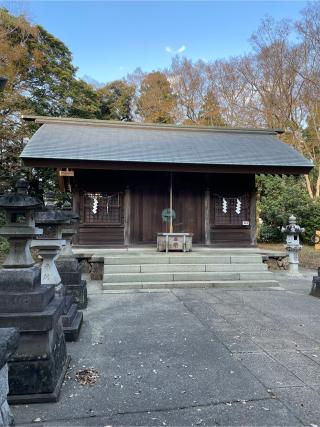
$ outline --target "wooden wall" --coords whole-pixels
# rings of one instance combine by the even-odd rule
[[[78,244],[97,245],[149,244],[156,242],[156,233],[168,231],[168,225],[162,219],[162,210],[169,207],[169,190],[170,176],[168,172],[140,172],[89,170],[76,170],[74,190],[75,207],[79,211],[81,219],[79,229]],[[190,232],[194,234],[193,242],[201,244],[246,246],[255,244],[255,182],[254,175],[182,173],[174,173],[173,178],[173,207],[176,213],[176,218],[173,223],[175,232]],[[121,200],[121,212],[117,218],[118,224],[106,223],[106,216],[100,216],[101,220],[91,215],[89,223],[84,211],[85,203],[85,195],[89,193],[101,193],[106,197],[119,193]],[[227,197],[231,216],[227,222],[221,213],[221,201],[223,197]],[[241,198],[243,210],[240,215],[235,213],[237,198]],[[245,220],[250,221],[248,226],[241,224]]]

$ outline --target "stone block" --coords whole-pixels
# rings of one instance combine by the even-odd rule
[[[173,273],[128,273],[126,274],[106,274],[104,277],[104,283],[129,282],[143,282],[148,281],[146,282],[165,281],[173,281]]]
[[[58,270],[61,278],[61,282],[66,286],[79,283],[81,280],[81,274],[80,270],[78,271],[61,271],[59,268]]]
[[[58,321],[63,311],[64,297],[55,297],[42,312],[22,313],[0,313],[0,328],[5,328],[12,327],[16,328],[21,332],[40,332],[47,331],[55,327],[55,325]]]
[[[239,280],[239,273],[229,272],[200,272],[198,273],[174,273],[174,280],[177,281],[219,281],[223,280],[228,281],[234,281]]]
[[[205,272],[205,264],[185,264],[187,265],[179,264],[166,264],[162,265],[152,264],[148,264],[146,265],[141,265],[141,272],[145,273],[158,272]]]
[[[117,273],[137,273],[141,272],[141,266],[139,265],[106,265],[104,268],[104,274]],[[166,265],[162,265],[160,267],[162,268]],[[150,265],[154,266],[153,264]],[[145,264],[144,267],[146,267]]]
[[[170,264],[230,264],[230,256],[218,255],[208,256],[188,255],[184,254],[186,255],[182,255],[170,256]]]
[[[145,264],[169,264],[169,256],[167,255],[158,254],[158,255],[147,256],[139,255],[132,255],[128,256],[124,255],[118,256],[106,256],[104,259],[104,265],[130,265],[134,264],[138,265]],[[182,259],[186,259],[183,256]]]
[[[32,291],[39,287],[41,283],[41,271],[38,266],[34,266],[30,268],[10,268],[0,270],[0,292],[4,292],[6,291],[10,292],[23,291]]]
[[[17,356],[13,355],[10,359],[9,364],[9,378],[10,402],[14,401],[15,396],[48,393],[52,393],[55,389],[63,372],[63,368],[67,360],[66,347],[61,322],[59,320],[54,329],[42,334],[42,340],[47,343],[48,351],[41,359],[36,356],[36,352],[23,358],[20,351],[17,352]]]
[[[249,272],[253,271],[256,272],[267,271],[267,265],[262,263],[261,264],[255,263],[253,264],[207,264],[206,267],[206,271],[209,272],[228,272],[232,271],[237,272]]]
[[[60,256],[57,260],[56,258],[55,263],[59,271],[80,271],[78,259],[76,257],[70,256]]]
[[[76,311],[76,314],[73,320],[71,325],[69,326],[64,327],[64,332],[65,338],[67,342],[77,341],[80,331],[83,319],[83,313],[80,311]]]
[[[22,292],[0,292],[0,312],[4,313],[21,312],[38,312],[44,310],[45,308],[54,296],[55,290],[54,285],[43,285],[32,291]]]
[[[231,256],[231,263],[240,264],[245,264],[262,263],[262,256],[260,255],[233,255],[235,256]]]
[[[77,284],[74,284],[66,286],[66,295],[71,295],[73,298],[75,303],[77,303],[79,309],[84,309],[86,308],[88,304],[87,287],[87,283],[85,280],[81,280],[81,282]]]
[[[318,276],[314,276],[313,279],[312,284],[312,288],[310,294],[311,295],[316,297],[320,297],[320,277]]]

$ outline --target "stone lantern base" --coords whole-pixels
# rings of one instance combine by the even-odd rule
[[[81,272],[78,260],[74,255],[69,256],[59,256],[55,261],[61,280],[65,287],[66,291],[66,295],[72,296],[79,309],[85,309],[88,303],[87,292],[87,285],[86,280],[81,280]]]
[[[9,383],[10,393],[7,400],[12,404],[57,401],[65,373],[70,359],[67,355],[65,340],[62,328],[61,317],[64,306],[64,297],[56,297],[54,286],[48,285],[40,285],[40,268],[35,266],[28,269],[1,269],[0,274],[0,301],[10,301],[9,305],[1,304],[0,313],[0,327],[16,327],[20,332],[20,339],[18,348],[14,355],[9,359]],[[23,281],[21,279],[21,270],[26,270]]]
[[[81,279],[81,272],[76,257],[72,256],[59,256],[55,262],[63,285],[66,298],[65,299],[65,305],[64,312],[62,316],[62,320],[66,341],[74,341],[78,339],[78,337],[82,323],[83,317],[83,313],[77,309],[80,308],[86,308],[87,304],[87,292],[86,281]]]

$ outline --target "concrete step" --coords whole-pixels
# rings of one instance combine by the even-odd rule
[[[165,281],[161,282],[134,282],[104,283],[103,282],[102,289],[106,291],[117,291],[134,290],[163,289],[188,288],[237,288],[235,289],[244,288],[253,288],[274,287],[278,287],[279,283],[274,280],[251,280],[221,281],[217,280],[215,281],[177,281],[169,282]]]
[[[126,265],[104,265],[104,274],[121,273],[140,273],[163,272],[233,272],[241,272],[250,271],[258,272],[267,270],[267,264],[261,263],[255,263],[251,264],[158,264]]]
[[[192,253],[176,254],[162,254],[159,253],[151,255],[134,255],[104,256],[104,265],[132,265],[155,264],[245,264],[262,263],[262,256],[254,254],[236,255],[193,255]]]
[[[259,272],[176,272],[168,273],[164,272],[142,273],[118,273],[104,274],[103,283],[140,282],[165,282],[180,281],[225,281],[248,280],[260,279],[258,280],[269,279],[272,277],[272,273],[267,271],[263,271]]]

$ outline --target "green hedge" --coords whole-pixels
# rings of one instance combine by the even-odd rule
[[[317,229],[320,229],[320,200],[311,200],[306,189],[304,179],[299,177],[261,176],[257,178],[258,194],[258,210],[259,216],[263,222],[260,228],[258,236],[258,241],[263,242],[276,243],[284,240],[281,231],[281,226],[287,225],[290,214],[296,215],[298,224],[305,228],[305,232],[302,236],[302,241],[308,244],[312,243],[312,237]]]

